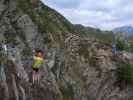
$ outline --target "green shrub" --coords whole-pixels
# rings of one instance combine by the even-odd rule
[[[32,49],[29,47],[25,47],[22,52],[24,54],[22,55],[28,56],[32,55]]]
[[[43,42],[45,44],[46,44],[51,42],[51,39],[47,37],[44,37]]]
[[[17,42],[16,38],[16,34],[14,33],[12,33],[8,31],[8,32],[5,33],[4,36],[6,40],[7,43],[16,43]]]
[[[73,95],[72,88],[70,85],[68,88],[62,87],[60,87],[60,90],[63,96],[64,100],[73,100],[74,99]]]
[[[129,83],[133,83],[133,65],[130,64],[126,62],[120,62],[120,66],[119,75],[121,80],[124,81],[128,82]]]
[[[29,14],[33,21],[34,21],[38,20],[35,18],[37,18],[37,14],[33,11],[32,10]]]
[[[116,45],[117,49],[122,51],[123,50],[127,50],[127,46],[124,41],[120,40],[117,40],[117,41]]]
[[[130,45],[129,48],[129,52],[132,52],[133,54],[133,45]]]
[[[97,65],[97,59],[93,57],[90,57],[89,60],[89,64],[92,66],[96,67]]]

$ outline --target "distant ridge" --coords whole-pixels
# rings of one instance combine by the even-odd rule
[[[133,27],[131,26],[124,26],[116,28],[112,31],[116,32],[125,33],[127,33],[127,35],[133,35]]]

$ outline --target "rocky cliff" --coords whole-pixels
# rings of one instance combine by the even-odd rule
[[[73,28],[69,26],[67,20],[59,20],[64,16],[60,16],[55,12],[51,14],[50,11],[55,11],[50,8],[44,5],[39,1],[37,7],[33,7],[31,2],[27,0],[0,0],[0,39],[1,43],[6,43],[8,49],[6,53],[1,49],[0,58],[0,100],[133,100],[133,87],[124,80],[119,76],[119,70],[122,66],[121,67],[121,62],[128,62],[129,64],[133,64],[133,55],[128,53],[123,53],[114,55],[111,50],[111,46],[108,44],[99,42],[95,39],[90,39],[90,37],[83,38],[78,34],[72,33]],[[45,54],[45,59],[40,71],[41,78],[40,79],[39,84],[35,85],[32,84],[31,78],[32,68],[31,70],[32,60],[32,48],[40,48],[44,50]],[[56,15],[55,19],[52,18]],[[55,33],[52,33],[54,29]]]

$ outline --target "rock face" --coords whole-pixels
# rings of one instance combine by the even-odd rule
[[[26,9],[33,13],[31,14],[25,12],[20,5],[21,2],[31,5],[27,0],[0,0],[0,39],[6,43],[8,49],[7,52],[1,50],[0,61],[0,100],[132,100],[133,94],[133,87],[129,85],[123,85],[123,82],[119,81],[118,69],[121,67],[117,63],[118,60],[127,60],[129,63],[133,63],[133,60],[131,54],[126,53],[122,55],[114,55],[111,51],[111,46],[99,42],[94,39],[86,38],[82,38],[78,35],[70,33],[45,33],[41,27],[44,25],[41,22],[41,18],[43,11],[43,6],[41,2],[39,2],[38,7],[31,9]],[[31,70],[32,62],[32,48],[42,48],[45,52],[45,60],[40,70],[41,77],[39,83],[33,86],[31,78],[32,68]],[[116,58],[117,60],[113,60]]]

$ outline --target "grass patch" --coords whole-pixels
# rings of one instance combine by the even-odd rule
[[[70,85],[68,88],[62,87],[60,87],[60,90],[63,96],[63,100],[74,100],[72,89],[72,87]]]
[[[28,56],[32,55],[32,49],[29,47],[25,47],[22,52],[23,55]]]
[[[130,64],[126,62],[122,61],[121,60],[120,65],[119,72],[120,80],[125,81],[128,83],[129,83],[133,84],[133,65]]]

